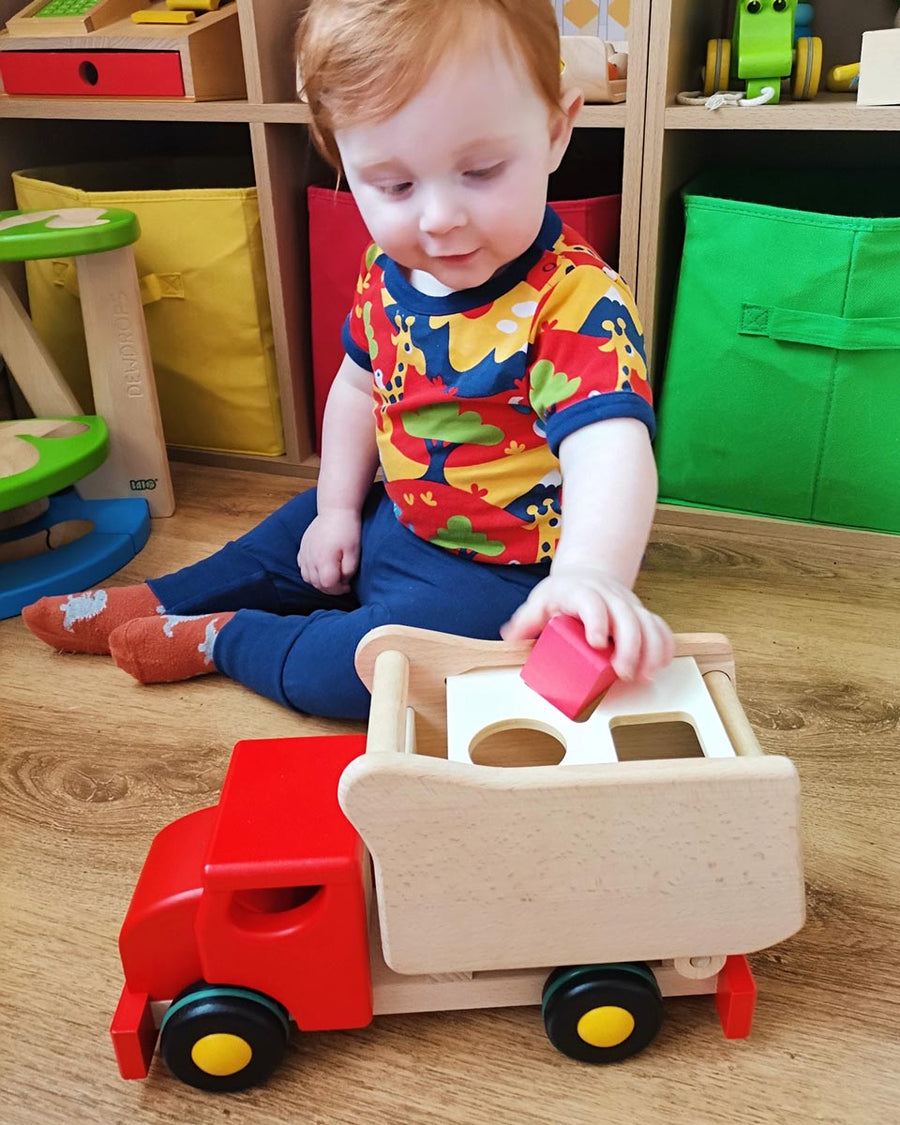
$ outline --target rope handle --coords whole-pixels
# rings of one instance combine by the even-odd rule
[[[746,98],[740,92],[724,91],[718,91],[707,97],[700,91],[681,92],[676,95],[676,102],[681,105],[699,105],[713,111],[726,106],[736,106],[742,108],[753,107],[766,104],[774,98],[775,92],[773,87],[767,86],[762,88],[761,92],[756,98]]]

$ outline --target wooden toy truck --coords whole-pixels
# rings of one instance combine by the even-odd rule
[[[787,758],[763,756],[735,695],[733,659],[725,637],[681,634],[674,663],[650,685],[613,684],[589,719],[573,723],[525,686],[519,674],[532,644],[474,641],[401,626],[370,632],[357,653],[357,668],[373,695],[368,735],[245,741],[236,746],[219,804],[179,819],[160,832],[150,849],[119,938],[126,981],[111,1029],[122,1077],[146,1077],[159,1033],[162,1057],[176,1077],[206,1090],[236,1090],[266,1080],[283,1056],[292,1020],[301,1031],[362,1027],[379,1013],[540,1004],[550,1042],[571,1058],[593,1063],[618,1061],[644,1049],[660,1026],[663,996],[712,993],[727,1037],[748,1035],[756,989],[744,955],[788,938],[804,921],[797,776]]]

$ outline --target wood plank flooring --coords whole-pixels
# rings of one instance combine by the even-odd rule
[[[232,745],[239,738],[339,731],[353,727],[291,714],[217,675],[177,685],[141,688],[102,657],[56,655],[29,635],[18,618],[0,623],[0,1116],[5,1125],[239,1122],[243,1125],[517,1125],[629,1120],[643,1125],[894,1124],[900,1102],[900,991],[897,986],[900,918],[900,540],[661,513],[649,548],[638,590],[679,631],[724,631],[735,645],[739,695],[765,749],[792,757],[801,775],[808,912],[806,928],[790,942],[750,958],[760,987],[755,1030],[746,1042],[725,1042],[709,999],[669,1000],[663,1031],[648,1052],[620,1066],[592,1069],[568,1061],[548,1046],[536,1008],[382,1017],[363,1031],[295,1036],[286,1063],[268,1087],[232,1096],[206,1096],[175,1083],[157,1062],[146,1082],[125,1083],[118,1078],[106,1030],[122,983],[115,939],[152,834],[174,818],[215,801]],[[177,513],[156,523],[148,547],[115,581],[134,581],[190,563],[254,524],[299,486],[286,478],[176,464]]]

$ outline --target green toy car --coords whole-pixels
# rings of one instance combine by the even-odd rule
[[[772,103],[779,103],[782,79],[791,78],[791,95],[796,100],[813,100],[818,92],[822,68],[822,40],[805,34],[795,40],[795,26],[798,7],[808,9],[810,5],[798,5],[797,0],[736,0],[732,39],[709,39],[704,80],[704,95],[708,97],[718,91],[745,85],[747,99],[762,98],[767,87],[774,92],[767,100]]]

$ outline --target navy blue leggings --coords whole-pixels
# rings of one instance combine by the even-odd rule
[[[218,670],[260,694],[296,710],[330,718],[363,719],[368,715],[369,695],[353,667],[357,643],[372,628],[389,623],[423,627],[475,638],[498,639],[500,628],[549,570],[549,565],[501,566],[475,562],[423,541],[398,522],[382,486],[375,485],[363,508],[360,566],[347,595],[328,596],[302,580],[296,560],[301,538],[316,514],[316,490],[302,492],[244,536],[226,545],[220,552],[175,573],[148,582],[168,613],[185,615],[234,610],[236,614],[215,639],[214,662]]]

